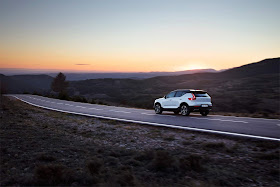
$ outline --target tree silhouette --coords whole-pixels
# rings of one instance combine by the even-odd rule
[[[52,83],[51,88],[53,91],[61,93],[66,91],[66,90],[68,86],[68,82],[66,80],[66,76],[62,73],[60,72],[54,79]]]

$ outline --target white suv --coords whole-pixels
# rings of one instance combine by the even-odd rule
[[[176,90],[171,92],[162,98],[156,99],[154,103],[154,107],[156,114],[161,114],[163,110],[164,111],[172,111],[176,114],[180,113],[185,116],[189,115],[191,111],[199,111],[202,116],[207,116],[212,108],[211,98],[207,93],[207,92],[202,90],[184,89],[179,89],[181,90]]]

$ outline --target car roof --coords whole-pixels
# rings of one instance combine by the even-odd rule
[[[204,90],[200,90],[190,89],[177,89],[173,91],[185,91],[189,92],[196,91],[201,91],[206,92]]]

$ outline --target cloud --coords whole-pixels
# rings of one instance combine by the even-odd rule
[[[89,64],[74,64],[77,65],[91,65]]]

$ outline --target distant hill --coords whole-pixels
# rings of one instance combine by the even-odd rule
[[[68,81],[86,80],[89,79],[102,79],[106,78],[121,79],[145,79],[160,76],[171,76],[187,74],[201,73],[208,72],[213,72],[211,73],[219,72],[213,69],[197,69],[195,70],[191,70],[172,72],[149,72],[129,73],[82,73],[65,73],[66,76]],[[56,76],[56,73],[51,73],[47,75],[54,77]]]
[[[19,93],[28,92],[33,93],[34,91],[44,93],[50,91],[50,86],[53,79],[51,76],[45,75],[22,75],[6,76],[2,74],[0,74],[0,76],[1,86],[5,89],[7,93]]]
[[[136,72],[128,73],[124,72],[112,73],[97,72],[93,73],[85,73],[79,72],[75,73],[67,72],[63,72],[66,76],[68,81],[84,80],[91,79],[116,78],[114,79],[143,79],[160,76],[170,76],[175,75],[190,74],[208,72],[219,72],[213,69],[194,69],[196,70],[191,70],[172,72]],[[55,71],[48,72],[48,70],[38,70],[24,69],[0,68],[0,73],[11,76],[12,75],[21,75],[25,73],[23,72],[28,72],[29,75],[33,75],[44,74],[54,77],[56,76],[58,72],[53,72]]]
[[[279,65],[280,63],[280,58],[272,58],[270,59],[266,59],[259,62],[257,62],[245,65],[227,70],[220,73],[220,75],[230,77],[246,77],[258,75],[263,74],[271,74],[278,73],[279,75],[280,69]]]

